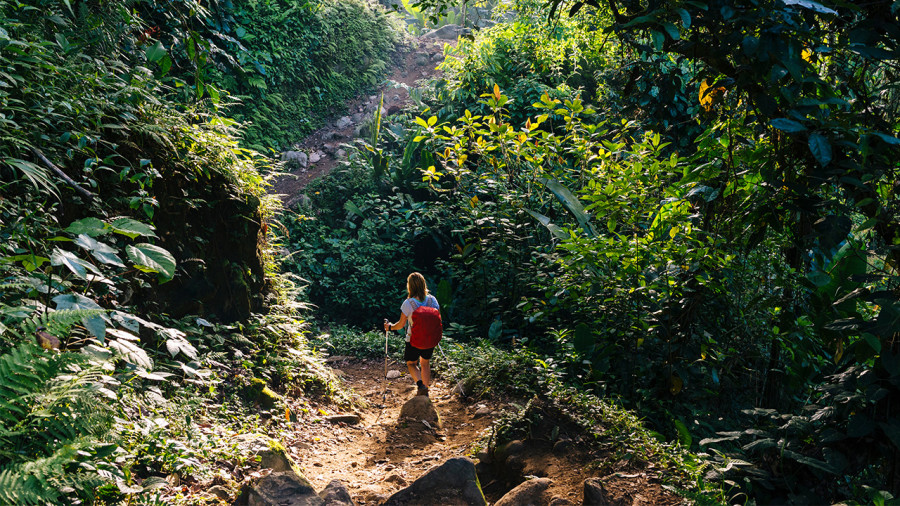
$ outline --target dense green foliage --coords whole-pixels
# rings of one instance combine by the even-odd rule
[[[0,402],[4,406],[0,424],[0,502],[14,504],[69,504],[168,503],[159,492],[173,480],[210,479],[215,461],[242,458],[234,447],[199,430],[198,424],[216,425],[221,434],[251,430],[270,410],[286,422],[279,392],[293,391],[343,400],[334,378],[306,344],[304,324],[290,295],[297,290],[287,279],[276,277],[269,226],[276,200],[266,195],[262,171],[272,170],[270,160],[240,144],[238,122],[223,115],[222,105],[232,100],[218,82],[243,53],[212,41],[211,19],[234,6],[176,2],[164,5],[145,2],[86,4],[50,0],[24,3],[0,1]],[[354,44],[353,37],[383,21],[381,16],[358,3],[324,6],[318,12],[363,23],[339,38],[341,44]],[[375,76],[356,64],[362,74],[345,77],[331,103]],[[372,55],[386,55],[389,27],[365,34],[378,36]],[[269,403],[257,395],[260,383],[279,403]]]
[[[218,43],[228,55],[235,55],[210,72],[210,80],[242,101],[232,109],[234,118],[248,125],[244,138],[249,145],[261,150],[288,146],[318,127],[327,116],[344,107],[343,103],[361,89],[374,87],[387,73],[392,54],[403,42],[403,31],[395,17],[360,0],[308,2],[284,1],[221,3],[207,35],[211,43]]]
[[[703,498],[738,503],[880,503],[900,493],[900,344],[898,164],[900,8],[886,0],[854,5],[838,1],[670,2],[523,0],[504,6],[505,20],[448,49],[443,75],[423,95],[427,108],[373,121],[371,135],[334,174],[308,187],[306,204],[270,229],[276,211],[261,174],[271,162],[239,141],[260,148],[283,147],[312,129],[341,99],[380,80],[399,37],[392,17],[364,2],[296,1],[74,3],[56,0],[0,1],[0,417],[0,498],[22,504],[158,502],[164,476],[209,478],[210,462],[234,457],[223,435],[250,430],[265,415],[273,428],[292,419],[279,394],[294,391],[343,400],[333,377],[314,354],[297,310],[316,305],[316,320],[333,328],[312,343],[320,349],[367,355],[379,352],[383,333],[360,334],[343,323],[370,329],[396,316],[409,270],[423,271],[444,312],[450,360],[442,366],[474,395],[510,395],[531,401],[500,424],[505,438],[564,414],[594,436],[670,468],[673,483]],[[404,9],[440,15],[447,2],[425,0]],[[284,247],[291,276],[275,276],[274,251]],[[199,430],[199,419],[216,425],[219,435]]]
[[[431,110],[387,126],[380,142],[349,160],[356,181],[368,169],[372,180],[353,185],[324,181],[316,215],[290,241],[341,242],[340,250],[357,252],[317,278],[308,273],[337,253],[304,263],[306,252],[291,258],[312,286],[348,279],[367,247],[403,250],[402,256],[380,256],[380,276],[355,289],[366,306],[377,310],[400,288],[407,265],[425,272],[457,339],[484,338],[515,353],[532,353],[558,366],[561,380],[597,395],[613,395],[645,417],[652,429],[708,455],[708,479],[721,481],[730,500],[772,502],[870,501],[898,492],[896,399],[900,393],[897,344],[896,189],[898,115],[896,109],[897,8],[880,1],[859,8],[841,3],[792,2],[742,7],[729,2],[675,7],[665,4],[610,3],[610,12],[583,7],[575,18],[552,17],[550,26],[540,24],[549,11],[533,2],[518,2],[517,20],[485,30],[453,51],[429,97]],[[325,308],[325,315],[355,322],[339,312]],[[394,286],[386,291],[387,273],[398,273]],[[365,316],[367,328],[381,318]]]

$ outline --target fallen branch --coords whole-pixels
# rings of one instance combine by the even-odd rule
[[[39,149],[32,147],[31,150],[39,160],[80,194],[88,200],[91,200],[96,196],[80,186],[72,179],[46,157]]]

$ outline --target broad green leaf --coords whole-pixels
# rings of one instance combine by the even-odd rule
[[[784,4],[790,6],[798,6],[822,14],[829,14],[838,15],[837,11],[827,7],[818,2],[811,0],[783,0]]]
[[[29,254],[24,254],[20,255],[16,255],[4,257],[0,257],[0,263],[10,263],[21,262],[23,267],[29,272],[32,272],[43,265],[45,263],[50,261],[50,259],[45,257]]]
[[[148,329],[159,330],[163,328],[161,325],[147,321],[131,314],[119,311],[114,311],[111,316],[118,324],[132,332],[137,333],[142,326],[148,328]]]
[[[806,127],[800,123],[796,121],[785,118],[777,118],[772,120],[771,121],[771,125],[775,128],[784,131],[788,133],[796,133],[801,132],[806,130]]]
[[[896,137],[880,133],[874,133],[874,136],[875,135],[885,142],[892,145],[900,145],[900,140]]]
[[[768,449],[776,446],[776,442],[770,438],[765,438],[763,439],[759,439],[747,444],[742,447],[743,450],[748,452]]]
[[[173,62],[170,56],[167,54],[159,61],[161,76],[165,76],[170,70],[172,68]]]
[[[127,362],[140,368],[147,369],[152,369],[153,363],[145,350],[132,341],[123,339],[118,339],[114,340],[110,340],[108,344],[111,349],[115,350],[118,355]]]
[[[784,450],[782,453],[783,457],[791,459],[797,462],[826,472],[832,474],[836,474],[840,472],[834,466],[820,460],[789,450]]]
[[[133,246],[128,246],[126,249],[127,256],[133,262],[134,267],[144,272],[158,273],[162,282],[171,280],[175,274],[176,262],[174,258],[167,250],[151,244],[145,243],[140,243]]]
[[[93,217],[89,217],[71,223],[65,230],[67,232],[74,235],[79,235],[83,234],[91,237],[95,237],[109,233],[110,231],[109,227],[101,220]]]
[[[96,267],[76,256],[74,253],[56,248],[54,248],[51,257],[51,265],[58,266],[62,265],[78,277],[85,279],[89,271],[100,276],[100,273]]]
[[[673,422],[679,435],[679,440],[686,448],[690,448],[692,444],[692,437],[687,427],[680,419],[674,418]]]
[[[182,353],[192,359],[196,359],[198,355],[196,348],[185,338],[183,333],[175,329],[164,329],[159,333],[167,338],[166,343],[166,347],[173,358],[180,353]]]
[[[882,346],[881,341],[877,337],[870,333],[864,332],[862,336],[868,345],[872,348],[875,353],[880,353]]]
[[[810,151],[822,167],[828,166],[832,159],[832,149],[828,139],[818,133],[814,133],[810,135],[808,142]]]
[[[723,442],[737,441],[740,437],[740,433],[737,433],[727,436],[715,438],[706,438],[700,441],[699,445],[702,446]]]
[[[495,319],[492,323],[489,328],[488,334],[489,338],[493,341],[499,340],[502,334],[502,329],[503,327],[501,319]]]
[[[565,239],[570,236],[561,228],[551,222],[549,217],[546,216],[531,210],[525,210],[536,219],[550,231],[556,237],[561,239]]]
[[[94,258],[103,263],[120,267],[126,267],[117,254],[118,250],[105,243],[96,240],[85,234],[81,234],[75,239],[75,244],[87,250]]]
[[[357,216],[361,218],[365,218],[365,216],[360,208],[356,204],[349,200],[344,203],[344,209],[350,213]]]
[[[831,281],[831,276],[824,272],[820,271],[814,271],[809,273],[807,277],[816,287],[822,287],[828,285]]]
[[[79,294],[64,294],[56,296],[52,300],[57,304],[57,310],[78,310],[82,309],[99,310],[103,310],[103,308],[93,300]],[[88,331],[102,343],[104,342],[106,331],[106,321],[104,317],[100,315],[87,317],[82,319],[82,323]]]
[[[650,30],[651,35],[654,49],[658,51],[662,50],[665,41],[665,37],[663,33],[659,31],[655,30]]]
[[[152,226],[146,224],[130,218],[119,218],[113,221],[110,225],[115,233],[121,234],[133,239],[139,236],[157,237]]]
[[[686,9],[682,8],[678,8],[674,10],[679,14],[682,22],[682,26],[686,29],[689,29],[691,24],[691,17],[689,13]]]
[[[570,190],[557,180],[553,179],[541,179],[541,181],[560,201],[564,206],[576,219],[588,237],[592,238],[596,236],[596,232],[590,222],[591,215],[585,211],[580,201]]]
[[[161,42],[157,41],[155,44],[147,48],[145,52],[147,59],[151,62],[155,62],[167,55],[166,51]]]
[[[662,25],[667,34],[674,40],[680,40],[680,33],[677,27],[673,23],[669,22],[663,22]]]
[[[154,476],[143,480],[141,484],[144,491],[150,491],[162,488],[170,484],[164,477],[160,477]]]
[[[64,294],[56,296],[52,299],[57,305],[57,310],[62,310],[71,309],[75,310],[82,309],[93,309],[102,310],[103,308],[93,300],[80,294]]]

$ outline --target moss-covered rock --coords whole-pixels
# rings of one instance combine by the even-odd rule
[[[257,378],[252,378],[247,386],[243,390],[245,399],[251,402],[256,403],[263,409],[271,409],[282,403],[283,400],[281,396],[269,388],[267,384],[264,380]]]

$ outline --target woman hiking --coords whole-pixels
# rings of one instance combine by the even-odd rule
[[[431,379],[429,362],[433,354],[435,344],[427,348],[420,348],[412,346],[413,326],[413,313],[420,308],[434,308],[433,310],[423,309],[416,313],[415,318],[420,320],[420,326],[432,326],[433,317],[429,315],[437,314],[437,331],[439,340],[440,323],[439,303],[435,297],[429,294],[424,277],[419,272],[412,272],[407,279],[407,286],[408,298],[402,303],[400,319],[395,323],[391,323],[385,318],[384,325],[385,330],[398,330],[408,323],[406,331],[406,343],[404,355],[410,374],[416,382],[418,395],[428,396]],[[424,329],[417,328],[417,332]]]

